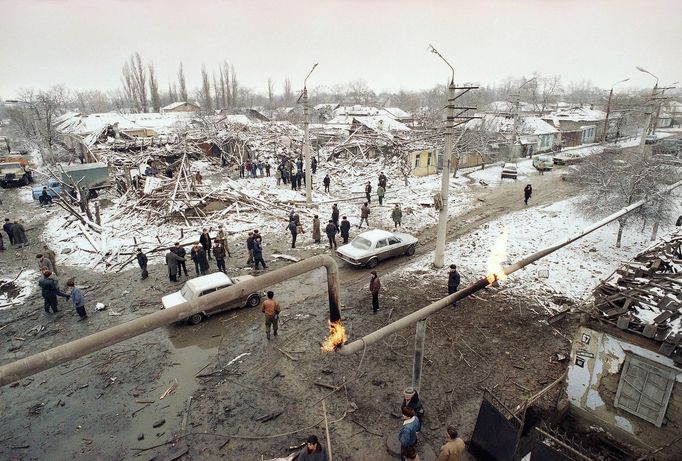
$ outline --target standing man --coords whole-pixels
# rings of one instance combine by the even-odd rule
[[[315,243],[319,244],[321,240],[321,235],[320,220],[318,216],[319,215],[314,215],[313,221],[313,225],[312,236],[314,243]]]
[[[267,267],[263,258],[262,238],[258,234],[254,240],[254,250],[253,250],[255,266],[255,270],[259,270],[259,264],[263,264],[262,265],[265,270]]]
[[[391,214],[392,219],[394,222],[394,228],[401,227],[402,213],[399,204],[396,204]]]
[[[292,240],[291,247],[292,248],[296,248],[296,246],[295,245],[298,231],[297,227],[296,222],[294,219],[290,219],[288,226],[288,230],[290,231]]]
[[[55,252],[50,249],[47,244],[43,244],[43,254],[52,264],[52,272],[56,275],[58,275],[58,272],[56,268],[56,256]]]
[[[524,189],[524,201],[525,205],[528,205],[528,201],[531,197],[533,189],[531,184],[528,184]]]
[[[85,305],[86,301],[79,288],[76,287],[73,279],[67,282],[67,285],[70,289],[70,296],[76,311],[79,316],[80,317],[78,321],[81,321],[87,318],[87,314],[85,309]]]
[[[226,240],[226,235],[223,228],[223,225],[219,225],[218,229],[218,233],[216,239],[216,240],[221,242],[221,243],[225,244]]]
[[[328,238],[330,246],[330,249],[335,249],[337,246],[336,239],[335,237],[338,231],[337,227],[332,220],[330,220],[327,225],[325,229],[325,232]]]
[[[254,262],[253,261],[253,240],[254,242],[253,232],[249,232],[246,241],[247,249],[249,256],[247,260],[247,265],[249,265]]]
[[[328,174],[326,174],[323,180],[324,187],[324,191],[325,193],[329,193],[330,189],[330,184],[331,180]]]
[[[267,299],[262,304],[262,311],[265,315],[265,327],[267,340],[270,340],[270,330],[272,325],[273,335],[277,337],[279,313],[282,311],[279,302],[274,299],[274,291],[267,291]]]
[[[265,166],[266,177],[270,177],[270,174],[271,166],[269,162],[269,161],[265,163],[264,168]]]
[[[457,266],[454,264],[449,265],[448,282],[448,294],[450,295],[456,292],[460,283],[460,275],[457,270]]]
[[[317,436],[311,434],[307,439],[306,445],[302,448],[297,457],[297,461],[328,461],[328,456],[325,449],[321,445]]]
[[[207,274],[209,270],[209,264],[206,252],[197,242],[191,250],[191,257],[195,263],[195,267],[197,274],[202,276]]]
[[[179,256],[173,251],[175,247],[171,247],[168,251],[165,256],[165,260],[168,267],[169,279],[172,282],[177,282],[178,266],[178,261],[184,261],[184,259]]]
[[[380,185],[378,185],[377,189],[377,193],[380,206],[383,204],[384,194],[385,196],[385,190],[384,186]]]
[[[316,157],[313,157],[311,163],[311,170],[313,175],[316,173],[318,162]]]
[[[377,313],[379,306],[379,294],[381,287],[381,283],[376,271],[372,269],[371,274],[369,285],[369,290],[372,296],[372,300],[373,314]]]
[[[370,209],[368,205],[368,202],[365,202],[361,208],[361,219],[360,223],[358,227],[360,229],[362,226],[363,220],[367,226],[368,228],[369,226],[368,221],[368,217],[370,213]]]
[[[216,239],[214,243],[213,252],[214,257],[215,257],[218,270],[226,274],[226,269],[225,260],[226,254],[225,247],[219,239]]]
[[[175,242],[174,249],[175,254],[184,259],[182,261],[178,261],[178,275],[182,275],[183,270],[185,276],[189,276],[188,275],[185,258],[186,256],[186,251],[184,247],[179,244],[179,242]]]
[[[52,264],[50,260],[46,258],[45,258],[43,254],[40,254],[36,255],[36,259],[38,259],[39,269],[42,272],[46,271],[54,272]]]
[[[372,187],[370,182],[368,181],[365,187],[365,192],[367,200],[367,203],[371,203],[371,197]]]
[[[10,245],[14,245],[14,237],[12,229],[12,223],[11,223],[9,218],[5,218],[5,222],[3,226],[3,230],[5,231],[8,236],[10,243]]]
[[[348,221],[346,216],[343,216],[340,225],[340,233],[344,244],[347,244],[349,239],[349,233],[351,226],[350,222]]]
[[[387,185],[387,178],[383,171],[382,171],[379,176],[378,179],[379,185],[385,189],[386,189]]]
[[[148,273],[147,269],[148,259],[146,255],[144,254],[140,248],[139,247],[136,251],[136,258],[140,267],[141,271],[141,280],[148,278]]]
[[[402,407],[403,420],[403,424],[399,432],[399,439],[401,446],[401,461],[416,459],[417,454],[416,453],[417,433],[419,429],[419,422],[413,409],[408,407]]]
[[[50,308],[54,313],[58,312],[58,303],[57,296],[61,296],[69,300],[70,296],[60,291],[55,280],[49,277],[53,274],[49,270],[42,273],[44,278],[39,281],[39,285],[41,288],[41,293],[44,299],[44,308],[46,313],[50,313]]]
[[[334,224],[337,228],[338,230],[339,224],[339,217],[340,213],[338,209],[336,202],[332,207],[332,213],[331,218]]]
[[[459,439],[457,430],[453,425],[449,425],[446,432],[447,436],[447,442],[441,447],[440,452],[436,460],[437,461],[463,461],[463,454],[465,450],[465,443],[460,437]]]
[[[421,430],[421,425],[424,412],[423,406],[417,391],[411,387],[407,387],[404,392],[403,400],[401,404],[401,408],[409,408],[413,410],[417,418],[419,425],[418,423],[417,431]]]
[[[200,237],[199,241],[201,245],[206,253],[208,259],[211,259],[211,241],[212,241],[207,229],[205,228],[204,228]]]
[[[28,243],[24,228],[22,224],[20,224],[18,220],[15,220],[13,226],[12,224],[13,240],[14,240],[13,244],[22,247]]]

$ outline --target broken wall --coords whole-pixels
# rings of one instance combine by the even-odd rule
[[[595,422],[619,438],[623,438],[629,442],[651,449],[665,445],[682,433],[682,370],[675,367],[673,360],[641,346],[628,341],[624,338],[582,325],[575,334],[566,383],[566,390],[571,412],[576,416]],[[646,359],[670,370],[675,376],[663,423],[660,427],[614,405],[625,361],[628,354]]]

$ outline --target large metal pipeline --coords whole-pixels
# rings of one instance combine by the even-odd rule
[[[404,328],[410,326],[448,306],[492,284],[485,276],[471,285],[391,323],[361,338],[338,348],[337,352],[343,355],[348,355],[362,351],[368,345],[375,343],[388,336],[395,333]],[[641,200],[572,235],[566,239],[546,248],[503,268],[504,275],[508,275],[521,269],[565,246],[581,238],[647,203],[650,200]],[[682,180],[662,190],[662,193],[669,192],[682,185]]]
[[[330,321],[340,320],[339,299],[338,267],[334,259],[327,255],[318,255],[259,276],[254,278],[179,305],[170,309],[165,309],[70,342],[8,364],[0,366],[0,387],[5,385],[67,362],[155,329],[187,318],[192,315],[222,304],[234,301],[254,292],[259,292],[275,284],[322,267],[326,267],[330,317]]]

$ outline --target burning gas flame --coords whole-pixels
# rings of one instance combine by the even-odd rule
[[[506,251],[508,231],[506,227],[505,227],[497,239],[491,250],[487,263],[487,273],[486,277],[489,283],[491,284],[498,280],[503,280],[507,278],[507,276],[504,272],[501,264],[507,260],[507,255]]]
[[[348,338],[347,338],[344,327],[340,319],[334,322],[328,321],[329,329],[329,336],[327,336],[323,342],[321,347],[322,351],[327,352],[331,352],[335,350],[346,342]]]

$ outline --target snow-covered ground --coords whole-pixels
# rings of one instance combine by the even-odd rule
[[[624,261],[628,260],[651,245],[649,227],[642,233],[636,223],[625,229],[621,248],[615,247],[618,223],[612,223],[547,256],[536,263],[510,275],[508,279],[499,283],[511,294],[535,295],[548,310],[554,310],[559,307],[552,303],[546,294],[560,294],[576,300],[588,298],[593,288],[602,280],[606,278]],[[486,275],[488,256],[497,239],[503,232],[507,231],[507,261],[511,263],[563,240],[593,223],[580,214],[576,207],[579,199],[574,198],[546,206],[541,206],[508,215],[448,244],[446,248],[446,267],[443,271],[444,285],[447,278],[447,265],[455,263],[463,278],[463,286]],[[403,272],[417,276],[433,277],[432,264],[434,253],[429,252],[403,268]],[[659,235],[671,231],[672,223],[661,224]]]

